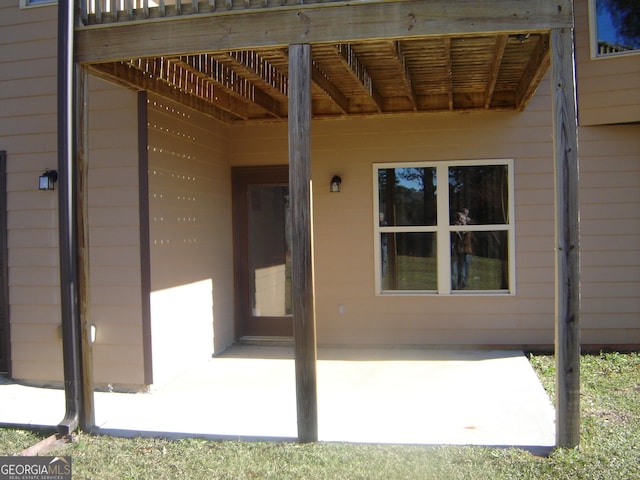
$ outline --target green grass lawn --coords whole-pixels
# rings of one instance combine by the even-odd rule
[[[217,442],[193,439],[177,441],[158,439],[125,439],[79,434],[76,441],[57,453],[72,456],[74,478],[111,479],[355,479],[467,479],[560,480],[565,479],[596,480],[640,480],[640,354],[609,353],[592,356],[583,356],[581,364],[581,444],[579,449],[556,449],[549,458],[538,457],[518,449],[499,449],[479,447],[443,447],[364,445],[321,443],[313,444]],[[11,455],[39,441],[45,435],[21,430],[0,429],[0,455]],[[553,397],[554,375],[554,360],[547,356],[532,356],[531,361],[549,394]]]

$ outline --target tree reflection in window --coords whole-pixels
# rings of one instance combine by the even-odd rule
[[[594,0],[596,17],[595,21],[596,29],[597,55],[603,55],[623,53],[640,49],[640,1],[636,0]]]

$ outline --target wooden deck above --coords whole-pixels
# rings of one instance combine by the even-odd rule
[[[150,4],[151,0],[89,0],[91,5],[85,4],[84,25],[77,29],[76,61],[89,65],[94,73],[133,88],[149,90],[202,111],[226,123],[285,120],[287,116],[288,72],[288,44],[307,43],[312,45],[312,92],[313,114],[315,118],[430,112],[487,110],[523,110],[550,65],[549,31],[572,25],[571,3],[565,0],[554,2],[539,0],[493,0],[367,1],[352,3],[329,1],[291,5],[289,0],[264,0],[193,2]],[[125,9],[113,15],[117,8]]]

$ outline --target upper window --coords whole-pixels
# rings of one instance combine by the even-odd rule
[[[590,0],[590,13],[592,48],[592,57],[599,57],[634,53],[640,51],[640,1],[634,0]]]
[[[21,8],[25,7],[40,6],[56,4],[58,3],[57,0],[20,0],[20,6]]]
[[[378,293],[510,293],[514,291],[513,252],[512,160],[491,160],[487,161],[374,165],[376,270],[376,286]]]

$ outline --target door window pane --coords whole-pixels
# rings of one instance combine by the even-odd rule
[[[258,185],[250,185],[248,191],[248,215],[250,287],[253,315],[268,317],[291,315],[290,241],[289,208],[288,186]]]

